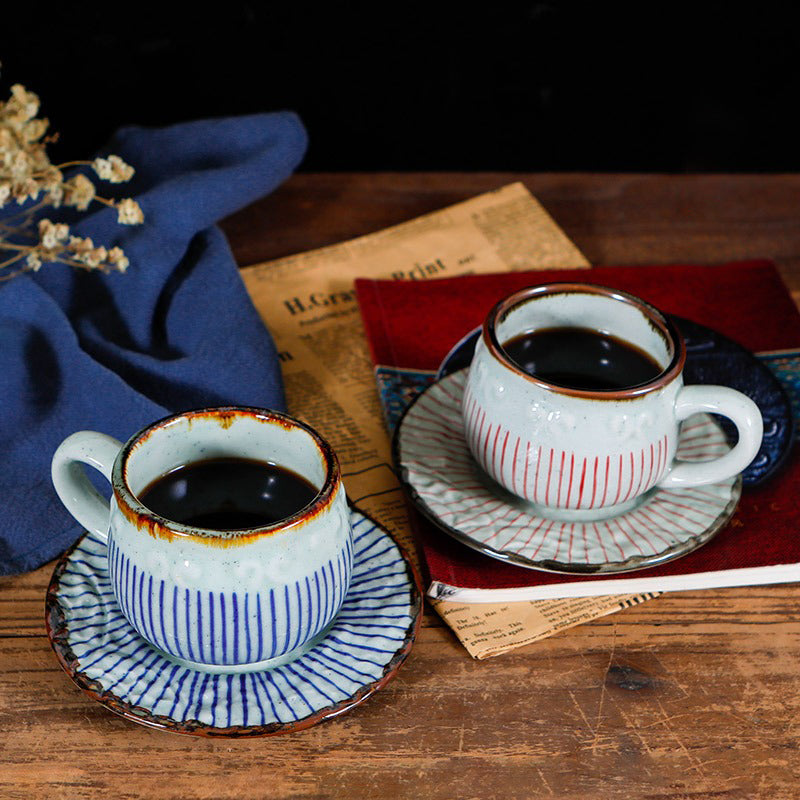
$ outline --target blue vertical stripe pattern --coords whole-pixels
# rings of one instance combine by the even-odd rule
[[[406,644],[420,604],[400,550],[383,530],[353,509],[351,516],[354,538],[340,557],[326,564],[317,575],[267,595],[252,592],[214,593],[164,588],[160,579],[146,574],[129,561],[113,542],[109,546],[87,533],[68,558],[56,589],[57,603],[63,615],[62,631],[54,631],[53,646],[68,648],[78,661],[77,683],[83,680],[101,686],[100,702],[126,703],[136,708],[136,716],[155,724],[190,722],[213,730],[292,723],[348,700],[365,687],[380,680],[391,661]],[[141,632],[153,637],[162,648],[175,647],[175,630],[183,635],[190,620],[199,619],[218,633],[214,646],[217,657],[234,659],[239,652],[261,660],[297,643],[298,635],[264,638],[259,621],[288,605],[291,617],[313,636],[327,625],[341,595],[325,588],[339,583],[350,558],[353,562],[351,582],[335,620],[323,639],[288,663],[274,668],[237,675],[208,673],[177,664],[139,637],[122,614],[125,608]],[[210,639],[194,636],[176,656],[212,652]],[[116,594],[109,579],[109,566],[120,578]],[[160,615],[161,598],[173,599],[172,608]]]
[[[120,575],[119,590],[114,593],[120,607],[140,634],[170,655],[215,665],[239,664],[240,653],[239,642],[243,639],[248,642],[259,640],[258,651],[252,661],[270,659],[290,652],[325,628],[335,616],[347,587],[343,582],[353,556],[350,540],[337,557],[324,564],[310,579],[317,587],[317,594],[312,594],[308,577],[268,592],[205,592],[185,590],[182,596],[177,588],[164,592],[164,581],[144,571],[140,565],[134,564],[111,539],[108,559],[111,575]],[[269,609],[271,637],[268,647],[263,646],[261,604]],[[250,613],[255,599],[256,613]],[[299,620],[299,627],[294,627],[295,620]],[[170,606],[163,607],[166,599]]]

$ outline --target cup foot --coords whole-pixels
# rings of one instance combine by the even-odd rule
[[[566,522],[591,522],[609,519],[634,510],[646,502],[649,497],[656,492],[655,488],[626,502],[600,508],[584,509],[567,509],[550,507],[526,501],[522,501],[531,512],[538,517]]]
[[[239,664],[223,665],[192,661],[175,656],[164,651],[150,643],[154,650],[158,650],[164,659],[180,666],[210,674],[242,674],[261,671],[281,666],[296,660],[311,650],[326,637],[336,621],[335,616],[331,623],[308,641],[288,652],[276,657],[255,662]]]

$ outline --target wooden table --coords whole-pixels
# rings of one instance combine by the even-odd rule
[[[210,740],[152,731],[116,717],[83,695],[60,669],[44,633],[43,602],[52,564],[30,574],[0,580],[0,798],[352,798],[701,798],[794,798],[800,795],[800,585],[680,593],[666,596],[490,661],[473,662],[435,615],[427,612],[415,648],[394,682],[353,712],[295,735],[252,740]],[[800,176],[723,176],[439,174],[298,175],[269,197],[227,220],[224,225],[239,263],[244,265],[334,242],[396,223],[518,179],[523,180],[593,263],[620,264],[720,261],[764,256],[775,258],[788,284],[800,293]]]

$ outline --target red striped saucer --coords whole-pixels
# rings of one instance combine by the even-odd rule
[[[467,371],[462,370],[443,377],[421,393],[409,407],[395,430],[394,459],[403,482],[417,508],[440,528],[468,546],[487,555],[528,568],[567,573],[617,573],[654,566],[685,555],[708,541],[729,522],[740,499],[742,481],[740,475],[709,486],[680,489],[653,489],[634,507],[614,517],[581,521],[553,519],[542,515],[533,504],[511,494],[490,478],[474,461],[466,443],[461,415],[461,403]],[[722,455],[731,448],[720,426],[709,415],[697,415],[688,420],[681,430],[677,457],[686,460],[704,460]]]

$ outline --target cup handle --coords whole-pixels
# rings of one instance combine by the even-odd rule
[[[738,442],[727,454],[713,460],[694,462],[678,461],[657,485],[663,488],[685,488],[719,482],[739,473],[747,467],[758,451],[762,441],[763,425],[761,413],[757,405],[745,395],[728,387],[707,385],[683,386],[678,395],[675,404],[675,415],[678,422],[698,413],[715,413],[728,417],[738,428]]]
[[[122,446],[121,442],[108,435],[91,431],[79,431],[66,438],[54,453],[51,465],[51,475],[55,490],[62,502],[75,519],[89,531],[107,541],[110,510],[109,503],[95,488],[89,480],[81,464],[86,464],[96,469],[110,481],[114,462]]]

